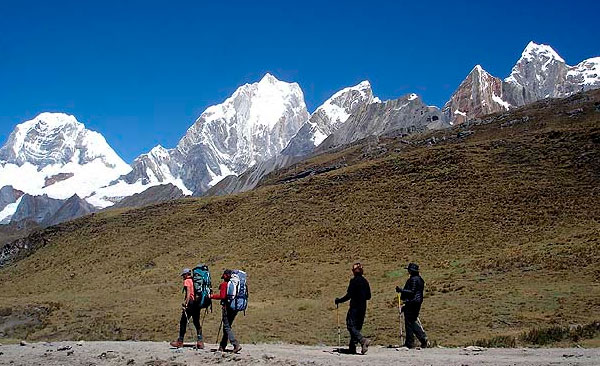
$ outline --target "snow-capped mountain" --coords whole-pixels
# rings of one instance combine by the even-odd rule
[[[304,100],[304,95],[298,84],[280,81],[270,74],[266,74],[258,83],[247,84],[237,89],[231,97],[221,104],[207,108],[181,139],[176,149],[176,153],[181,163],[180,175],[188,187],[195,192],[203,192],[226,176],[232,174],[239,174],[256,163],[267,160],[280,152],[309,117]]]
[[[101,134],[87,129],[71,115],[60,113],[42,113],[33,119],[17,125],[0,151],[0,187],[9,185],[31,195],[41,195],[46,194],[51,198],[65,200],[74,194],[85,197],[124,174],[128,173],[131,169],[112,149]]]
[[[284,155],[299,156],[303,156],[310,153],[332,133],[348,119],[350,115],[365,105],[375,102],[379,102],[379,98],[374,98],[370,83],[366,80],[357,85],[345,88],[337,92],[315,110],[308,121],[304,123],[297,133],[281,153]]]
[[[512,105],[521,106],[545,98],[561,98],[575,93],[600,87],[600,58],[596,57],[584,61],[575,66],[570,66],[549,46],[530,42],[513,68],[511,73],[504,81],[507,100]]]
[[[304,100],[304,95],[298,84],[280,81],[270,74],[267,74],[258,82],[241,86],[230,97],[220,104],[208,107],[188,130],[175,148],[167,150],[159,146],[150,152],[137,158],[132,165],[133,171],[114,184],[99,191],[99,195],[105,195],[111,190],[139,192],[153,185],[164,183],[172,183],[188,194],[194,193],[199,194],[229,175],[240,174],[254,164],[265,161],[276,155],[285,147],[301,126],[309,117]]]
[[[372,103],[364,106],[350,116],[346,122],[330,135],[317,147],[316,152],[322,152],[372,136],[406,134],[450,126],[444,120],[442,112],[436,107],[426,105],[417,94],[409,94],[397,99],[379,103]]]
[[[453,124],[460,124],[472,118],[504,110],[508,110],[510,106],[503,98],[503,91],[502,80],[493,76],[484,70],[480,65],[476,65],[473,69],[444,106],[442,110],[447,121]]]
[[[562,57],[548,45],[538,44],[530,42],[513,68],[510,75],[502,80],[491,75],[478,65],[473,69],[447,102],[443,109],[446,119],[453,124],[460,124],[470,119],[482,116],[486,114],[504,111],[512,107],[519,107],[546,98],[559,98],[568,96],[581,91],[600,88],[600,57],[591,58],[583,61],[575,66],[569,66]]]

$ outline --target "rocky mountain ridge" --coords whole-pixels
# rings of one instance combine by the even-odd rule
[[[298,84],[284,82],[267,73],[259,82],[242,85],[222,103],[207,108],[188,130],[175,147],[168,149],[159,145],[138,157],[128,167],[99,134],[89,130],[72,116],[59,113],[43,113],[31,120],[18,125],[0,151],[0,188],[10,186],[24,193],[64,201],[75,194],[97,208],[109,207],[126,198],[158,185],[171,184],[187,195],[239,192],[254,188],[265,175],[294,163],[305,157],[373,136],[414,133],[464,123],[470,119],[520,106],[544,98],[562,97],[581,91],[600,87],[600,57],[590,58],[570,67],[550,46],[530,42],[508,76],[504,81],[489,74],[479,65],[475,66],[441,110],[427,105],[414,93],[395,100],[382,102],[374,96],[369,81],[337,91],[309,116],[304,100],[304,95]],[[18,211],[19,202],[4,202],[0,214],[5,222]],[[218,182],[227,177],[226,181],[217,187]]]
[[[526,47],[521,56],[514,66],[509,76],[502,80],[489,74],[478,64],[460,85],[443,108],[446,119],[452,124],[460,124],[470,119],[482,116],[486,114],[504,111],[510,108],[519,107],[546,98],[563,98],[578,92],[600,88],[600,56],[584,60],[575,66],[569,66],[551,46],[530,42]]]

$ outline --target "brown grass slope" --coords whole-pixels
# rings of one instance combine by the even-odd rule
[[[225,267],[243,268],[249,273],[251,304],[246,316],[237,319],[235,328],[243,342],[274,341],[336,344],[334,297],[344,294],[353,261],[363,261],[373,292],[364,333],[382,344],[397,343],[398,326],[394,286],[405,282],[404,266],[411,260],[419,263],[428,286],[421,319],[431,338],[443,344],[463,344],[500,335],[513,335],[536,326],[582,324],[597,320],[600,309],[600,90],[562,100],[546,101],[512,112],[487,118],[458,130],[441,131],[403,141],[399,137],[367,142],[321,156],[269,177],[261,188],[243,194],[211,198],[185,199],[138,209],[103,212],[54,227],[42,234],[46,244],[29,256],[0,270],[0,306],[5,314],[17,314],[22,304],[50,308],[42,323],[13,334],[34,339],[170,339],[176,336],[181,298],[179,272],[181,267],[207,261],[216,276]],[[208,314],[204,333],[210,342],[215,339],[220,317]],[[283,184],[279,183],[306,169],[323,172]]]

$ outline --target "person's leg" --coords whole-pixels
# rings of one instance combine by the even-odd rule
[[[223,334],[220,343],[220,348],[225,349],[227,345],[228,336],[227,333],[227,329],[230,328],[229,321],[227,314],[227,309],[224,305],[222,308],[222,326]]]
[[[347,326],[350,334],[351,340],[351,344],[355,345],[357,343],[363,343],[364,338],[360,332],[358,326],[362,327],[362,321],[361,316],[362,312],[355,309],[350,309],[348,313],[347,322]]]
[[[187,324],[187,319],[186,312],[184,311],[182,311],[182,315],[180,321],[180,328],[178,341],[184,342],[183,341],[185,336]]]
[[[228,327],[227,334],[229,342],[235,347],[237,347],[239,343],[238,342],[235,337],[234,333],[232,329],[232,325],[238,312],[230,309],[228,309],[227,318],[228,316]]]
[[[197,335],[197,342],[199,343],[203,342],[202,329],[202,327],[200,321],[200,315],[201,309],[199,308],[199,304],[195,303],[193,308],[192,311],[192,316],[194,325],[196,329]]]
[[[420,342],[422,348],[426,348],[428,344],[427,336],[423,328],[419,318],[417,318],[413,325],[414,334]]]
[[[405,342],[404,346],[411,348],[413,347],[413,343],[414,333],[413,329],[412,324],[415,321],[411,318],[405,315]]]
[[[353,329],[355,329],[353,314],[353,310],[349,309],[347,313],[346,322],[347,329],[349,333],[350,337],[349,344],[349,352],[352,353],[356,353],[356,344],[359,340],[355,339]]]

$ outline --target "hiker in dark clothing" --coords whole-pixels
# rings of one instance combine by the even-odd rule
[[[228,284],[231,278],[232,272],[231,270],[225,270],[222,276],[223,281],[219,286],[219,292],[216,294],[211,294],[210,298],[220,300],[222,307],[222,313],[223,335],[218,350],[222,352],[225,351],[228,340],[234,346],[233,353],[239,353],[242,348],[235,337],[231,326],[238,312],[238,311],[232,309],[228,300],[227,291]]]
[[[419,266],[414,263],[410,263],[406,268],[410,276],[405,285],[404,288],[396,287],[396,292],[401,293],[401,299],[404,304],[401,311],[404,313],[406,337],[405,340],[405,346],[409,348],[413,348],[413,336],[416,336],[420,342],[422,348],[426,348],[428,344],[427,336],[418,318],[423,300],[423,294],[425,282],[419,274]]]
[[[170,343],[171,346],[178,348],[183,347],[184,342],[183,342],[189,317],[192,317],[197,333],[197,340],[196,347],[200,349],[204,348],[202,333],[202,328],[200,322],[200,305],[195,296],[194,287],[192,277],[192,271],[186,267],[182,272],[181,275],[183,279],[183,291],[185,294],[184,302],[182,305],[182,313],[180,321],[180,327],[179,336],[177,340]]]
[[[347,328],[350,334],[349,353],[356,353],[356,343],[361,343],[361,353],[364,354],[367,352],[370,341],[361,334],[367,307],[367,300],[371,300],[371,295],[369,283],[363,276],[363,266],[359,263],[355,263],[352,268],[354,276],[350,281],[345,297],[335,299],[336,306],[340,303],[350,300],[350,304],[346,320]]]

